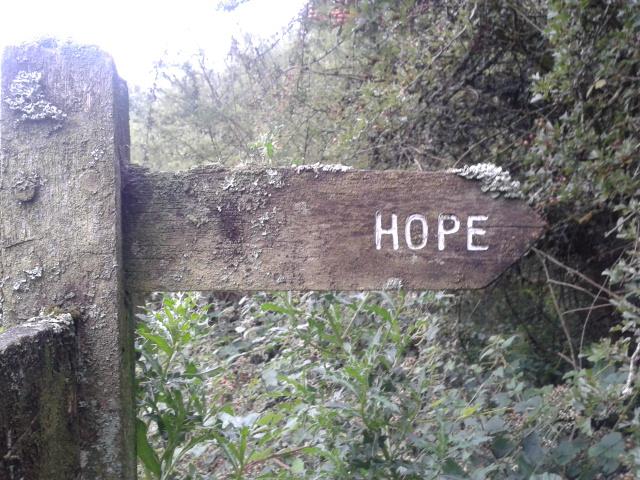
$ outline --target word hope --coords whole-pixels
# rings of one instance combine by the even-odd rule
[[[404,228],[404,237],[407,247],[411,250],[421,250],[427,246],[429,235],[429,229],[426,217],[421,214],[411,214],[406,218]],[[383,236],[390,235],[394,251],[399,249],[398,220],[397,214],[391,214],[391,228],[382,228],[383,221],[381,212],[375,212],[375,244],[377,250],[382,250]],[[437,224],[437,239],[439,252],[446,249],[446,236],[456,234],[460,229],[461,223],[459,217],[453,214],[439,214]],[[489,219],[487,215],[469,215],[466,222],[467,251],[488,251],[489,245],[476,245],[474,237],[486,235],[486,230],[473,226],[478,222],[483,222]],[[421,230],[418,237],[411,235],[414,224]]]

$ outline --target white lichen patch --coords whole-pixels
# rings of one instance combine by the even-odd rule
[[[348,171],[353,169],[351,168],[353,167],[340,164],[322,164],[318,162],[317,163],[305,165],[300,165],[295,167],[296,173],[309,172],[313,172],[317,174],[320,172],[335,173],[339,173]]]
[[[273,187],[279,188],[284,185],[282,177],[279,171],[274,169],[267,169],[265,172],[267,177],[267,181],[268,185],[275,186]]]
[[[233,189],[235,186],[235,177],[233,176],[226,176],[223,183],[222,188],[222,190],[226,190]]]
[[[30,280],[34,280],[38,278],[42,277],[43,270],[41,266],[38,265],[33,268],[29,270],[25,270],[24,272]]]
[[[496,198],[502,195],[506,198],[522,198],[522,193],[520,187],[520,182],[512,179],[510,173],[497,165],[490,163],[481,163],[473,165],[466,165],[462,168],[456,168],[449,171],[465,178],[477,180],[481,181],[481,191],[490,193],[492,197]]]
[[[50,329],[55,333],[60,333],[66,330],[73,334],[73,320],[72,315],[68,313],[50,314],[45,314],[44,312],[40,312],[40,316],[32,318],[23,323],[22,326],[36,328],[39,330]]]
[[[46,100],[41,84],[42,76],[42,72],[30,72],[20,71],[13,80],[9,87],[9,94],[5,101],[11,110],[21,113],[20,120],[25,121],[53,120],[60,121],[66,119],[66,114],[57,107]]]
[[[40,184],[39,176],[34,172],[24,172],[23,170],[19,170],[13,180],[12,185],[13,196],[19,201],[25,203],[33,199]]]
[[[186,215],[186,219],[192,224],[199,228],[209,222],[211,218],[212,214],[210,209],[206,206],[202,205],[197,205],[191,212]]]
[[[98,161],[102,159],[103,158],[105,154],[105,150],[101,147],[97,147],[92,150],[90,154],[94,161]]]
[[[259,217],[258,218],[259,224],[263,226],[270,219],[269,212],[265,212],[264,214]]]
[[[30,269],[23,271],[26,276],[25,278],[16,279],[13,284],[13,289],[15,292],[24,291],[29,291],[29,282],[35,281],[37,279],[41,278],[43,274],[43,270],[41,266],[37,265]]]
[[[398,290],[402,289],[403,285],[403,283],[402,279],[393,277],[388,279],[385,283],[383,287],[383,290]]]
[[[21,279],[14,282],[13,287],[13,291],[17,292],[22,290],[22,288],[26,286],[27,282],[27,280],[25,279]]]

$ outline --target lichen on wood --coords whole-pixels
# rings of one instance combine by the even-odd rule
[[[352,170],[352,167],[350,166],[339,164],[322,164],[318,162],[313,164],[308,164],[295,166],[296,173],[307,172],[311,171],[317,174],[320,172],[333,173],[337,173],[344,172]]]
[[[25,121],[29,121],[50,120],[61,121],[66,118],[66,114],[59,108],[51,103],[46,99],[43,91],[41,82],[42,78],[42,72],[36,71],[19,71],[12,81],[9,86],[9,94],[5,100],[10,110],[15,111],[21,114],[18,120]]]
[[[522,193],[520,187],[520,182],[512,179],[510,173],[502,168],[492,163],[480,163],[472,165],[465,165],[464,167],[452,169],[450,171],[462,177],[469,179],[477,180],[481,182],[481,191],[489,193],[495,198],[502,196],[506,198],[522,198]]]
[[[120,168],[125,168],[128,160],[128,108],[126,86],[118,77],[112,59],[96,48],[48,40],[6,48],[2,57],[0,100],[0,142],[1,146],[0,191],[0,255],[2,318],[4,326],[18,325],[37,314],[44,308],[78,312],[77,339],[80,361],[78,379],[78,416],[81,427],[77,435],[83,460],[83,478],[118,479],[135,476],[134,434],[132,332],[125,313],[120,251]],[[52,476],[46,478],[76,478],[72,476]]]
[[[23,203],[33,200],[40,185],[40,179],[36,172],[24,172],[23,170],[19,170],[13,181],[11,186],[13,194],[16,200]]]
[[[383,290],[391,290],[389,291],[397,290],[401,290],[403,286],[403,282],[401,278],[393,277],[387,280],[384,285]]]

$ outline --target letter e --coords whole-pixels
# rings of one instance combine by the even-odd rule
[[[486,230],[479,228],[474,228],[474,222],[479,221],[484,221],[488,220],[488,216],[482,215],[476,215],[472,216],[469,216],[467,222],[467,251],[481,251],[488,250],[489,246],[474,245],[473,240],[474,235],[486,235]]]

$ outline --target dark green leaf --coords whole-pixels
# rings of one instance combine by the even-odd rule
[[[147,434],[147,427],[145,423],[139,419],[136,420],[136,442],[137,454],[148,473],[154,474],[155,478],[160,478],[161,474],[161,464],[155,452],[148,441]]]

